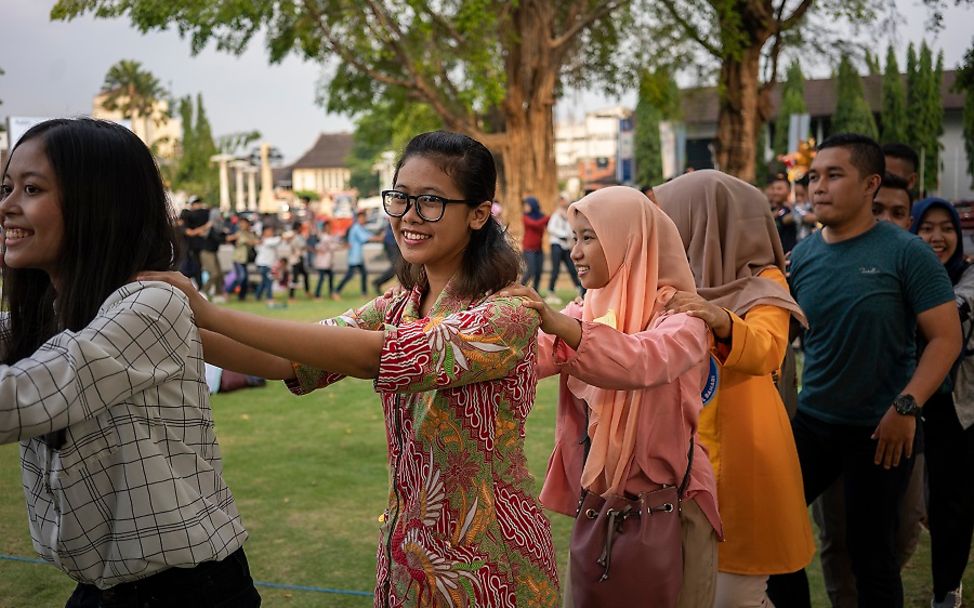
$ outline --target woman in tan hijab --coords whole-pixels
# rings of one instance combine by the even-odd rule
[[[797,571],[810,563],[815,550],[804,498],[801,473],[789,420],[774,382],[786,351],[791,317],[804,324],[806,318],[789,293],[784,274],[785,257],[765,196],[753,186],[723,173],[707,170],[685,175],[654,189],[654,199],[678,227],[694,277],[697,293],[679,291],[668,303],[668,310],[702,318],[710,326],[715,338],[714,357],[719,367],[719,389],[715,398],[700,415],[699,435],[710,455],[717,479],[718,498],[726,539],[719,547],[716,608],[772,607],[766,593],[768,575]]]

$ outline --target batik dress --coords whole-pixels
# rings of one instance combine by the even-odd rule
[[[536,499],[523,450],[524,427],[535,398],[538,315],[517,298],[487,297],[476,302],[457,296],[449,283],[425,318],[419,315],[421,293],[418,289],[374,300],[361,308],[322,323],[384,331],[385,336],[375,388],[381,397],[386,421],[391,488],[377,552],[376,606],[407,606],[550,607],[559,605],[557,570],[548,521]],[[339,380],[342,376],[295,364],[296,379],[288,384],[294,393],[303,394]]]

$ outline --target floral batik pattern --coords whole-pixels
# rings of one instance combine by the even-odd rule
[[[387,429],[391,489],[377,552],[376,606],[499,607],[551,607],[560,605],[556,564],[548,521],[535,497],[523,450],[525,422],[535,398],[538,315],[519,299],[490,296],[476,303],[458,297],[448,285],[427,316],[419,318],[420,290],[376,299],[363,307],[322,323],[385,331],[385,339],[375,386],[382,399]],[[341,379],[339,375],[295,364],[296,379],[288,383],[292,391],[301,395]]]

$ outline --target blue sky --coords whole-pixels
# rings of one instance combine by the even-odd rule
[[[3,0],[0,66],[7,73],[0,77],[0,120],[9,116],[68,116],[90,114],[92,97],[98,91],[108,68],[119,59],[137,59],[177,96],[201,92],[215,135],[255,129],[282,151],[287,162],[297,159],[315,140],[319,133],[353,129],[346,116],[328,115],[314,102],[317,84],[322,74],[322,66],[292,57],[277,65],[269,66],[260,36],[240,58],[208,49],[194,57],[189,53],[189,42],[171,31],[142,35],[125,20],[97,20],[87,17],[70,22],[51,22],[48,18],[52,0]],[[905,41],[920,41],[926,33],[928,42],[944,50],[947,67],[955,67],[971,43],[974,9],[952,8],[948,11],[945,30],[935,39],[925,32],[925,14],[918,0],[896,0],[906,19],[895,34],[905,50]],[[584,110],[619,103],[596,94],[568,94],[558,108],[559,115],[580,114]],[[634,93],[623,95],[622,104],[634,104]],[[885,40],[878,47],[885,49]]]

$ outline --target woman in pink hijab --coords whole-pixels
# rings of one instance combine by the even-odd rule
[[[575,518],[584,491],[604,497],[632,497],[666,486],[680,486],[692,460],[681,514],[683,559],[671,563],[682,580],[678,601],[665,602],[649,593],[631,606],[711,608],[715,594],[717,540],[721,533],[713,471],[706,453],[694,439],[702,403],[701,392],[708,377],[710,333],[703,321],[684,314],[666,314],[665,303],[678,291],[695,292],[694,281],[678,231],[666,215],[636,189],[612,186],[592,193],[569,207],[569,215],[576,241],[571,254],[583,286],[588,290],[583,304],[571,303],[561,314],[548,307],[538,294],[524,290],[542,317],[538,362],[539,377],[561,374],[555,445],[540,498],[545,507]],[[566,605],[595,606],[584,587],[599,584],[596,579],[580,581],[576,571],[566,588]],[[648,591],[657,572],[640,573]]]

